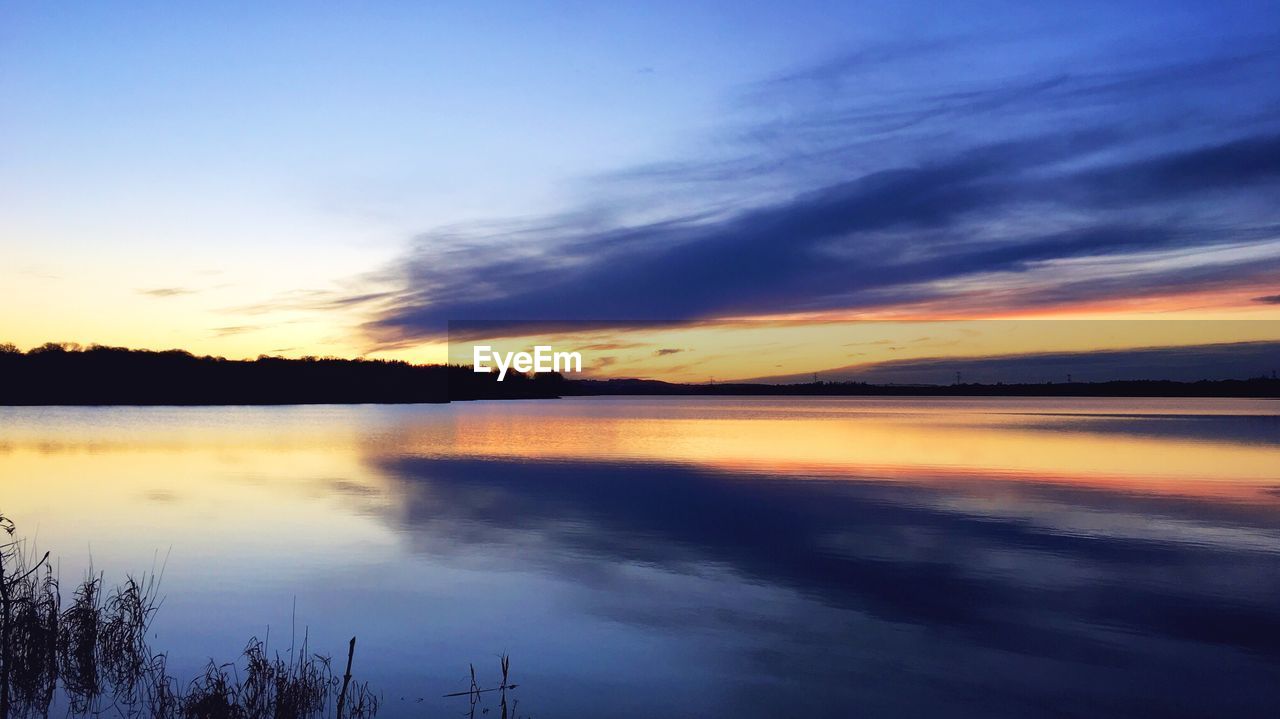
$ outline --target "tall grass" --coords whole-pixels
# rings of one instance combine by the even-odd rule
[[[202,674],[184,683],[168,672],[166,655],[152,651],[145,639],[159,605],[156,576],[128,577],[123,584],[106,590],[102,575],[89,573],[71,592],[69,604],[63,608],[61,589],[46,553],[38,558],[26,543],[16,540],[13,522],[0,515],[0,528],[6,541],[0,545],[0,719],[46,717],[61,699],[69,715],[112,715],[156,719],[362,719],[375,716],[381,700],[363,683],[349,681],[354,639],[343,679],[334,675],[328,656],[311,652],[306,638],[288,660],[269,652],[265,642],[250,639],[238,661],[222,664],[211,662]]]

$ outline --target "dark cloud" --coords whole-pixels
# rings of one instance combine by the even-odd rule
[[[1253,301],[1268,304],[1280,304],[1280,295],[1271,295],[1269,296],[1256,297]]]
[[[655,356],[666,356],[682,352],[685,350],[678,348],[662,348],[655,351]]]
[[[643,343],[629,342],[602,342],[583,345],[573,348],[577,351],[606,351],[628,349],[643,346]]]
[[[394,274],[404,287],[379,298],[381,308],[367,328],[377,340],[391,343],[442,335],[449,320],[523,322],[595,321],[600,328],[642,322],[814,311],[871,309],[890,305],[967,299],[956,310],[1060,303],[1226,284],[1257,272],[1280,223],[1280,114],[1254,96],[1280,94],[1257,82],[1280,63],[1264,53],[1242,51],[1219,57],[1181,59],[1143,68],[1094,66],[1090,71],[1061,72],[908,97],[877,107],[836,103],[754,127],[765,151],[746,159],[714,159],[637,169],[628,179],[709,181],[685,211],[644,222],[620,219],[654,214],[654,208],[627,202],[527,223],[428,233]],[[776,80],[757,90],[775,100],[803,85],[850,87],[847,74],[867,61],[859,54]],[[960,281],[996,276],[1004,281],[1049,267],[1065,268],[1048,279],[983,294]],[[1134,271],[1086,274],[1065,266],[1072,261],[1143,256],[1147,261]],[[743,175],[810,188],[801,192],[751,191]],[[888,61],[929,51],[927,44],[881,51]],[[1222,250],[1202,263],[1158,260]],[[1194,126],[1185,120],[1189,101],[1202,116]]]

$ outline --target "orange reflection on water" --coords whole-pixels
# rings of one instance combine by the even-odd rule
[[[375,546],[393,541],[386,529],[368,516],[395,511],[404,485],[385,462],[403,457],[671,463],[797,479],[813,477],[960,484],[973,480],[1056,483],[1125,493],[1175,495],[1276,507],[1280,446],[1274,402],[1232,400],[1114,400],[764,399],[591,398],[556,401],[463,403],[446,406],[367,407],[6,409],[0,424],[0,510],[20,519],[36,519],[44,535],[64,538],[63,547],[114,540],[150,551],[177,542],[269,543],[319,553],[341,541],[363,541]],[[340,517],[342,532],[328,530]]]
[[[360,504],[383,504],[393,495],[384,476],[370,470],[360,449],[363,426],[346,414],[295,408],[0,408],[0,511],[18,522],[23,534],[45,547],[57,547],[70,566],[83,565],[90,557],[100,569],[118,559],[121,571],[139,571],[156,552],[174,551],[185,559],[223,562],[225,556],[243,557],[241,570],[253,571],[254,556],[267,549],[293,552],[302,560],[320,560],[329,550],[355,542],[386,546],[394,539],[379,522],[358,520]],[[339,516],[344,518],[341,532],[333,530]]]
[[[445,432],[435,423],[414,426],[393,440],[401,451],[428,455],[570,460],[587,459],[689,463],[722,469],[794,476],[894,477],[933,481],[941,477],[958,476],[1016,479],[1026,477],[1139,492],[1270,500],[1280,462],[1280,436],[1270,443],[1217,431],[1223,421],[1274,420],[1276,404],[1265,401],[1212,400],[762,399],[587,399],[514,406],[486,402],[457,407]],[[1190,426],[1186,436],[1161,436],[1162,423]]]

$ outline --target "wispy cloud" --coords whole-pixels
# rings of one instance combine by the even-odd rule
[[[259,315],[277,312],[321,312],[354,308],[362,306],[375,305],[383,301],[399,297],[399,292],[367,292],[351,293],[340,290],[320,289],[304,289],[285,292],[265,301],[226,308],[226,312],[232,314]]]
[[[143,289],[139,289],[137,293],[153,297],[162,298],[182,296],[195,294],[198,290],[180,287],[159,287],[161,288]]]
[[[700,186],[676,202],[652,204],[652,194],[636,193],[555,217],[427,232],[388,274],[401,288],[377,297],[379,305],[366,329],[379,342],[400,343],[441,335],[448,320],[544,321],[594,320],[602,325],[808,312],[863,311],[916,303],[947,303],[957,312],[1064,304],[1155,292],[1175,293],[1252,281],[1280,267],[1280,255],[1266,252],[1280,237],[1280,91],[1269,79],[1280,73],[1280,59],[1242,40],[1231,52],[1197,57],[1163,57],[1144,64],[1116,58],[1089,58],[1085,64],[1033,69],[979,84],[946,72],[948,54],[965,45],[951,40],[859,53],[780,77],[750,90],[761,104],[798,106],[792,114],[761,119],[733,137],[752,141],[740,155],[645,166],[602,180],[609,194],[618,182]],[[894,92],[858,93],[870,57],[881,65],[927,62],[935,76],[913,76]],[[1124,272],[1104,269],[1109,260],[1123,260]]]

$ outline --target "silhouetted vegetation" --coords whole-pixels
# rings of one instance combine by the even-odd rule
[[[96,346],[81,349],[73,345],[50,343],[23,353],[11,345],[0,345],[0,405],[256,405],[273,404],[432,403],[484,399],[527,399],[607,395],[747,396],[932,396],[1143,397],[1280,397],[1280,380],[1273,378],[1187,382],[1148,380],[1093,382],[923,385],[892,385],[852,382],[687,384],[637,379],[588,380],[568,379],[557,373],[526,375],[510,371],[500,383],[495,372],[477,373],[462,365],[414,365],[402,361],[323,358],[288,359],[264,356],[252,361],[196,356],[178,349],[160,352]]]
[[[62,594],[47,553],[37,559],[23,542],[13,540],[14,525],[0,516],[0,526],[10,539],[0,546],[0,719],[48,716],[52,708],[64,706],[69,715],[98,715],[108,712],[118,716],[160,719],[299,719],[329,717],[360,719],[376,715],[381,700],[364,683],[351,681],[351,653],[342,679],[334,675],[329,657],[311,652],[304,637],[300,647],[291,647],[286,657],[270,654],[265,643],[251,638],[238,662],[219,664],[211,661],[202,674],[184,684],[168,672],[166,655],[152,652],[145,639],[158,605],[156,578],[128,578],[122,585],[106,590],[101,575],[88,575],[71,594],[69,606],[62,607]]]
[[[0,345],[0,404],[15,405],[228,405],[344,403],[438,403],[452,400],[537,398],[558,396],[559,375],[530,377],[510,372],[504,382],[497,382],[494,374],[479,374],[461,366],[413,365],[402,361],[322,358],[289,359],[263,356],[251,361],[195,356],[179,349],[160,352],[98,346],[81,349],[73,345],[50,343],[23,353],[11,345]]]
[[[502,653],[499,657],[501,671],[500,682],[496,687],[484,688],[478,681],[474,664],[470,665],[470,685],[467,690],[445,694],[444,698],[457,697],[467,697],[469,704],[468,719],[475,719],[478,709],[481,715],[488,714],[489,709],[481,706],[486,694],[497,693],[499,719],[517,719],[518,700],[508,697],[519,685],[510,681],[510,656]]]

